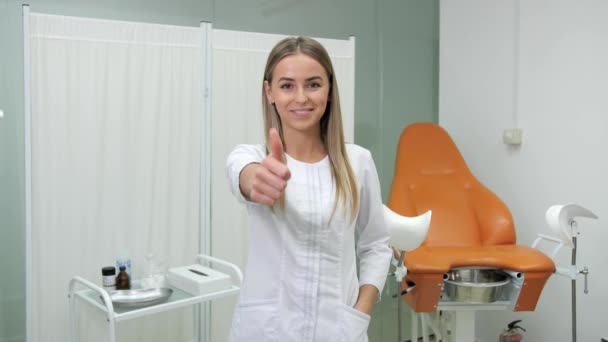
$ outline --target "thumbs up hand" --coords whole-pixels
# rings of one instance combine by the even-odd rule
[[[284,164],[286,163],[284,159],[283,146],[280,136],[275,128],[270,128],[269,133],[269,141],[271,149],[271,156],[273,157]]]
[[[291,176],[290,171],[287,167],[283,149],[283,144],[279,135],[275,128],[270,128],[269,135],[270,153],[255,170],[252,175],[251,190],[249,194],[250,200],[257,203],[273,206],[284,194],[287,183]]]

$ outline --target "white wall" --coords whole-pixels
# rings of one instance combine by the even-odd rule
[[[599,341],[601,336],[608,336],[606,313],[608,302],[606,265],[608,261],[608,200],[608,160],[606,150],[608,146],[608,16],[608,1],[600,0],[569,1],[565,0],[488,1],[484,0],[442,0],[440,18],[440,79],[439,122],[450,132],[474,174],[504,200],[513,213],[519,244],[530,245],[537,232],[548,232],[544,219],[545,210],[552,204],[574,202],[591,209],[601,218],[597,221],[581,220],[578,257],[580,266],[590,266],[589,294],[584,295],[582,276],[578,282],[578,341]],[[513,319],[524,319],[522,325],[528,329],[525,339],[529,341],[568,341],[571,333],[570,281],[554,274],[549,280],[534,313],[492,312],[477,316],[477,333],[482,341],[495,341],[503,326]],[[524,129],[524,141],[520,148],[510,148],[501,142],[503,129],[516,126]],[[564,265],[570,261],[570,251],[562,250],[557,260]]]

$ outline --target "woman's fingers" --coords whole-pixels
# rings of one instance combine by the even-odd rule
[[[254,178],[250,194],[250,199],[257,203],[273,206],[277,200],[283,196],[284,191],[291,176],[290,170],[288,168],[284,157],[283,144],[277,130],[272,127],[269,131],[270,154],[266,157],[255,171]]]
[[[282,163],[271,156],[270,156],[265,159],[255,171],[254,178],[250,195],[251,200],[257,203],[273,206],[277,200],[281,198],[287,185],[287,180],[289,179],[290,175],[289,169]]]
[[[262,162],[262,166],[273,174],[282,179],[286,181],[290,179],[290,171],[286,164],[282,163],[282,162],[277,160],[273,157],[268,157]]]
[[[254,189],[252,189],[250,196],[250,198],[253,202],[261,204],[270,206],[274,206],[275,200],[263,194],[258,192]]]
[[[273,200],[279,199],[282,195],[285,186],[280,186],[280,185],[276,187],[265,182],[261,181],[255,181],[252,190],[253,190]]]

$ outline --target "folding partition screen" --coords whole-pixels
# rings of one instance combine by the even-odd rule
[[[100,284],[102,266],[113,264],[116,257],[125,252],[133,259],[133,278],[145,276],[146,258],[151,252],[163,262],[165,268],[192,263],[196,254],[202,251],[245,267],[248,231],[245,210],[230,195],[224,172],[226,156],[237,143],[263,143],[261,107],[262,75],[266,58],[272,46],[285,36],[211,29],[210,23],[197,27],[182,27],[29,13],[27,5],[24,9],[26,156],[26,195],[27,319],[28,341],[67,341],[67,283],[76,274]],[[192,308],[118,324],[118,336],[121,341],[196,341],[199,330],[194,323],[195,312]],[[346,140],[354,141],[354,38],[347,40],[319,39],[331,54],[339,84]],[[213,302],[211,316],[202,315],[201,340],[226,341],[235,302],[235,297]],[[93,342],[106,340],[105,322],[99,314],[82,305],[79,309],[80,340]]]
[[[160,25],[35,14],[27,17],[29,36],[25,37],[30,56],[28,61],[31,98],[26,100],[30,109],[28,169],[31,173],[29,197],[29,246],[28,341],[67,341],[67,283],[72,276],[78,275],[100,284],[101,266],[112,265],[119,254],[128,253],[133,262],[133,278],[140,278],[145,275],[146,256],[152,253],[168,267],[192,263],[199,250],[202,131],[203,88],[202,71],[203,61],[201,28]],[[130,341],[191,341],[194,334],[193,309],[184,310],[118,325],[118,339]],[[79,315],[82,341],[106,341],[104,321],[82,306]]]

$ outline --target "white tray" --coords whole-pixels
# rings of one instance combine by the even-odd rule
[[[149,289],[117,290],[109,292],[109,296],[115,308],[139,308],[159,304],[167,301],[174,291],[169,288],[151,288]],[[103,300],[103,296],[99,298]]]

